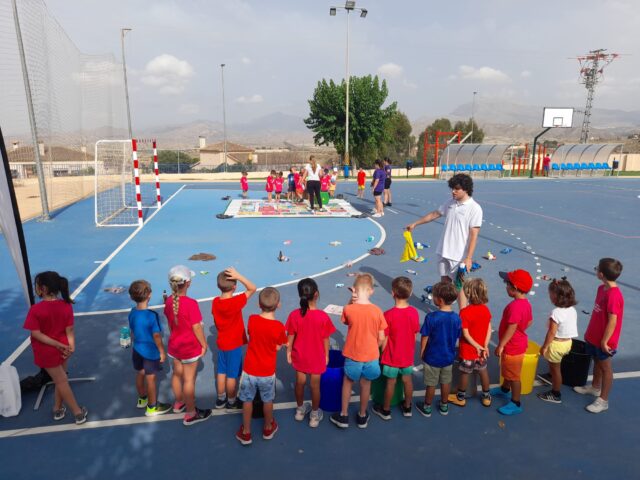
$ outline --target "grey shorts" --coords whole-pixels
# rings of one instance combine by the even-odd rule
[[[453,366],[451,365],[444,367],[434,367],[424,363],[423,376],[425,385],[429,387],[435,387],[441,384],[450,384],[452,381],[452,374]]]
[[[437,262],[439,276],[441,277],[449,276],[448,277],[455,281],[460,263],[462,261],[456,261],[448,259],[438,256],[438,264]]]

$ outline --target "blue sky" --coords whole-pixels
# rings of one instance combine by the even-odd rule
[[[448,113],[462,103],[470,102],[474,90],[483,98],[538,105],[583,105],[585,90],[578,82],[578,62],[569,58],[599,47],[626,54],[607,68],[605,81],[597,91],[595,107],[632,110],[640,103],[640,43],[637,35],[640,13],[637,0],[498,0],[443,2],[404,0],[361,0],[356,4],[369,10],[366,19],[351,15],[351,71],[353,75],[378,73],[388,80],[390,96],[411,119]],[[344,13],[329,17],[330,0],[271,0],[267,1],[205,0],[47,0],[47,6],[82,52],[90,53],[112,52],[120,57],[120,27],[134,28],[126,40],[133,116],[140,126],[187,122],[196,119],[221,120],[220,64],[225,62],[225,86],[228,122],[237,124],[276,111],[302,116],[306,115],[308,101],[319,78],[344,78],[346,19]]]

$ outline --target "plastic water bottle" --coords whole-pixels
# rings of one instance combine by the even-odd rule
[[[366,241],[370,243],[372,243],[375,239],[375,237],[373,236],[369,236]]]
[[[120,346],[123,348],[129,348],[131,345],[131,338],[130,331],[129,327],[122,327],[120,330]]]

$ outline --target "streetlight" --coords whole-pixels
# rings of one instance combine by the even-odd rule
[[[347,14],[347,24],[346,47],[346,94],[345,117],[345,165],[350,165],[349,138],[349,106],[350,84],[349,59],[349,19],[351,11],[356,10],[360,12],[360,17],[363,18],[367,17],[368,10],[364,8],[356,8],[355,6],[356,2],[352,0],[347,0],[344,7],[338,7],[334,6],[330,7],[330,16],[336,16],[338,10],[345,10]]]
[[[471,124],[471,143],[473,144],[474,124],[475,108],[475,104],[476,96],[478,92],[474,90],[473,95],[472,107]]]
[[[222,96],[223,118],[223,135],[224,139],[223,143],[224,157],[224,168],[225,174],[227,171],[227,144],[226,121],[226,112],[225,103],[224,80],[224,69],[225,65],[224,63],[220,65],[221,69],[222,91]]]
[[[126,101],[127,113],[128,125],[129,139],[133,138],[131,121],[130,108],[129,97],[127,76],[125,55],[124,38],[127,32],[129,32],[133,29],[129,28],[121,28],[121,39],[122,55],[123,69],[125,88]]]

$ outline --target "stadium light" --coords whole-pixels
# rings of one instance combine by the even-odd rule
[[[336,16],[337,11],[335,7],[331,7],[330,10],[330,16]]]

